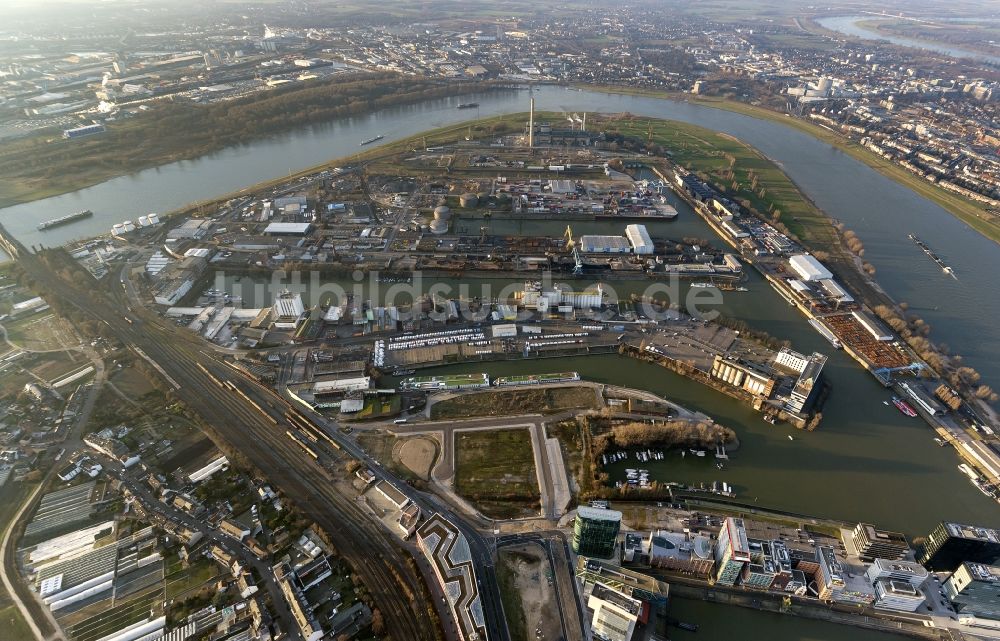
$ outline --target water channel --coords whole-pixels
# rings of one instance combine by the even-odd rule
[[[995,65],[1000,63],[1000,56],[991,55],[986,53],[938,42],[894,35],[866,27],[861,22],[879,20],[878,16],[839,16],[816,19],[816,22],[825,28],[862,39],[887,41],[897,45],[941,53],[957,58],[963,58],[991,63]]]
[[[800,351],[818,350],[831,356],[826,372],[833,389],[820,430],[802,434],[764,423],[758,415],[729,398],[659,368],[617,356],[584,357],[557,361],[451,366],[452,371],[488,371],[493,376],[517,372],[576,370],[589,379],[648,389],[706,413],[737,431],[743,446],[724,473],[705,460],[674,460],[660,472],[662,478],[688,482],[727,480],[741,495],[769,507],[830,517],[870,521],[919,536],[941,519],[966,520],[987,525],[1000,525],[1000,507],[977,492],[958,470],[954,451],[934,445],[930,428],[882,404],[888,394],[852,360],[835,350],[808,326],[803,317],[779,298],[755,274],[750,277],[751,292],[725,294],[721,311],[792,343]],[[878,268],[878,280],[897,300],[908,300],[934,328],[934,338],[947,343],[990,381],[1000,381],[1000,337],[994,321],[1000,314],[1000,298],[994,294],[994,274],[1000,272],[1000,249],[937,206],[828,145],[784,125],[688,103],[543,86],[534,92],[540,110],[623,112],[690,122],[739,137],[776,160],[816,204],[857,231],[866,244],[866,258]],[[153,211],[163,212],[356,151],[360,140],[384,133],[386,143],[425,129],[477,116],[454,108],[459,100],[446,98],[345,119],[119,178],[77,192],[0,210],[0,221],[27,244],[52,244],[107,231],[113,223]],[[769,638],[868,638],[867,633],[800,620],[790,625],[787,636],[772,635],[771,615],[733,608],[726,611],[726,621],[741,621],[741,633],[756,627]],[[678,220],[649,226],[653,237],[715,236],[687,207],[681,206]],[[475,96],[480,118],[526,109],[525,91]],[[910,231],[926,239],[957,270],[959,281],[946,277],[905,236]],[[562,234],[563,224],[495,221],[495,233]],[[34,229],[38,222],[85,208],[95,211],[94,218],[40,234]],[[611,231],[610,223],[575,223],[575,233]],[[684,608],[714,613],[718,606],[691,603]],[[612,283],[622,294],[645,283]],[[242,287],[251,305],[252,287]]]

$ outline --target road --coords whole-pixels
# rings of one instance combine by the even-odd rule
[[[353,440],[342,436],[339,432],[339,426],[311,409],[300,405],[299,409],[317,425],[323,427],[325,433],[337,440],[341,448],[373,471],[377,478],[385,480],[406,496],[426,514],[440,513],[457,526],[468,541],[479,585],[480,597],[486,618],[487,636],[494,641],[511,641],[500,597],[493,556],[492,534],[485,536],[471,524],[466,516],[457,514],[451,507],[432,495],[422,493],[385,470],[381,465]]]
[[[555,467],[563,465],[562,460],[552,460],[549,449],[546,445],[545,422],[555,422],[572,416],[575,412],[566,412],[552,416],[532,415],[505,417],[424,422],[402,425],[392,425],[391,430],[396,434],[440,433],[442,437],[442,454],[433,472],[435,480],[446,487],[451,487],[454,483],[456,450],[454,433],[468,431],[492,431],[504,429],[527,429],[530,435],[535,465],[541,496],[541,513],[544,518],[558,520],[566,511],[566,498],[558,498],[567,494],[557,479],[559,475]]]
[[[107,470],[120,478],[123,484],[154,520],[169,520],[183,524],[190,529],[201,533],[205,541],[217,543],[229,552],[239,557],[244,565],[252,565],[261,577],[271,598],[272,609],[276,610],[276,617],[281,623],[281,628],[287,631],[292,639],[301,639],[301,635],[293,624],[294,620],[286,600],[274,579],[270,565],[253,554],[238,540],[208,526],[192,516],[158,499],[141,477],[144,472],[124,470],[118,462],[101,455],[95,455]]]
[[[545,551],[554,576],[553,587],[559,612],[564,638],[568,641],[583,641],[587,639],[587,631],[585,611],[576,586],[575,570],[567,541],[560,531],[505,535],[498,538],[497,547],[516,546],[530,541],[540,545]]]
[[[97,283],[87,290],[63,280],[55,272],[61,269],[76,274],[84,273],[62,250],[50,250],[41,256],[19,251],[18,262],[48,297],[106,324],[119,341],[147,357],[172,383],[174,395],[202,418],[211,437],[227,451],[238,451],[262,471],[276,486],[338,543],[338,551],[361,575],[385,621],[387,633],[394,639],[432,640],[439,637],[438,627],[427,617],[419,595],[426,594],[422,578],[408,566],[400,546],[380,524],[372,522],[351,498],[340,493],[329,470],[306,456],[298,446],[284,435],[283,416],[292,408],[272,391],[247,381],[221,362],[198,340],[141,308],[131,308],[120,292],[105,294]],[[230,390],[220,387],[214,380],[232,380],[257,406]]]
[[[7,592],[31,630],[36,639],[40,641],[60,640],[65,638],[59,625],[49,609],[42,604],[37,594],[22,581],[17,568],[14,532],[26,514],[34,508],[41,497],[41,490],[46,487],[60,466],[53,465],[35,491],[25,501],[5,531],[0,547],[3,557],[0,567],[0,577]],[[65,458],[82,446],[81,433],[88,421],[107,378],[104,362],[94,350],[88,347],[68,349],[81,349],[90,359],[95,369],[94,378],[89,386],[81,387],[86,396],[74,421],[66,432],[62,443]]]

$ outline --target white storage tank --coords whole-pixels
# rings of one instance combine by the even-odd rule
[[[148,216],[143,215],[138,218],[137,221],[139,227],[145,227],[149,226]]]
[[[158,214],[154,213],[150,213],[147,217],[150,225],[155,225],[159,223],[159,221]]]
[[[131,232],[135,230],[136,228],[135,224],[131,221],[124,221],[123,225],[124,227],[125,232]]]
[[[125,228],[122,223],[118,223],[113,225],[112,229],[112,233],[117,236],[125,233]]]

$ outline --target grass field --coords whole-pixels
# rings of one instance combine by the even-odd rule
[[[456,465],[455,488],[458,494],[474,502],[483,513],[495,518],[512,518],[537,513],[540,497],[530,436],[526,429],[510,429],[506,430],[465,432],[456,434]]]
[[[393,416],[399,413],[401,408],[401,398],[397,395],[393,395],[387,398],[377,395],[366,395],[363,409],[358,413],[348,417],[354,419],[365,420]]]
[[[480,392],[459,395],[436,403],[431,407],[431,418],[442,419],[484,416],[499,416],[538,413],[552,413],[570,409],[595,409],[597,402],[593,388],[577,386],[575,387],[558,387],[539,389],[516,389]]]
[[[3,637],[12,641],[33,641],[34,637],[30,629],[25,622],[18,609],[13,605],[10,605],[0,608],[0,624],[3,628]]]
[[[802,119],[796,118],[758,106],[722,98],[673,93],[645,89],[614,86],[587,87],[610,92],[682,100],[708,107],[741,113],[756,118],[777,122],[804,132],[848,154],[886,176],[908,187],[919,194],[931,200],[980,233],[1000,244],[1000,220],[985,213],[983,206],[938,187],[894,164],[879,157],[841,135]]]
[[[830,244],[838,242],[829,218],[806,198],[781,169],[750,146],[730,136],[681,122],[637,119],[608,123],[608,129],[613,128],[630,137],[643,138],[652,133],[653,141],[665,147],[675,162],[693,171],[707,175],[718,186],[729,189],[729,195],[734,198],[748,201],[758,211],[766,215],[777,209],[781,214],[780,219],[792,233],[808,243]],[[734,183],[738,185],[738,189],[731,189]],[[727,176],[731,168],[732,178]],[[755,177],[757,188],[753,187]]]
[[[419,475],[405,466],[393,456],[393,450],[399,439],[395,435],[382,432],[367,431],[358,433],[357,441],[371,456],[392,472],[404,479],[411,480],[420,479]]]
[[[185,597],[187,593],[198,589],[210,580],[216,577],[221,573],[218,564],[208,559],[200,559],[187,568],[165,577],[166,589],[166,597],[168,601]]]

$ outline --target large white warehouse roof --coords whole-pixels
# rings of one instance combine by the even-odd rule
[[[806,254],[793,255],[789,260],[791,267],[799,276],[803,280],[807,281],[824,280],[833,278],[831,272],[820,262],[813,256]]]
[[[631,224],[626,227],[626,236],[635,254],[652,254],[654,249],[654,245],[648,232],[645,225],[635,224]]]

